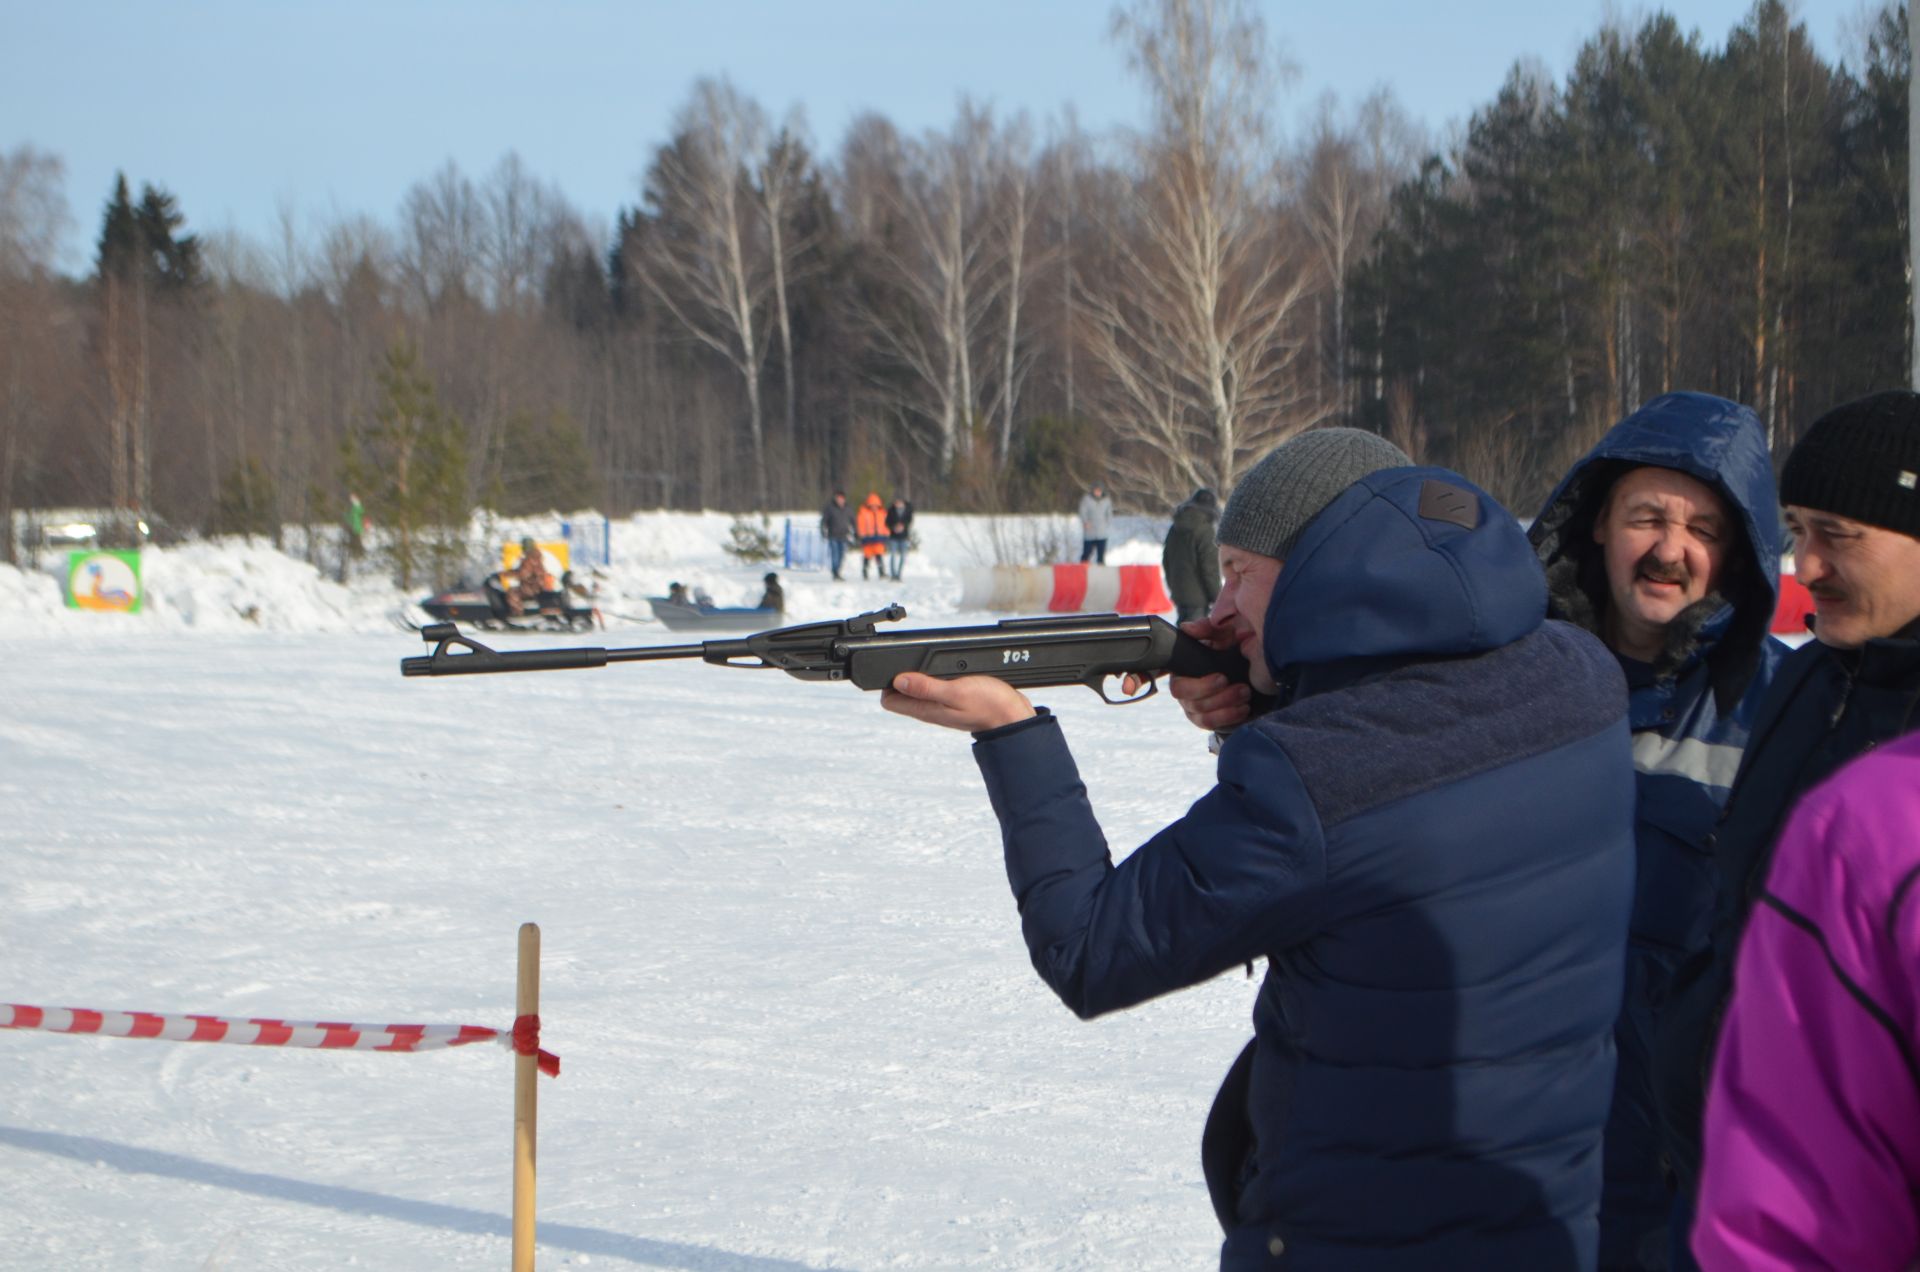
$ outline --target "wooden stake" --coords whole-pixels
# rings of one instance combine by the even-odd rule
[[[537,1055],[515,1055],[513,1212],[512,1221],[512,1272],[534,1272],[535,1223],[537,1112]],[[523,923],[519,930],[516,1016],[539,1015],[540,932],[536,923]]]

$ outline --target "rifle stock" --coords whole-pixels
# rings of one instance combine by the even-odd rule
[[[598,667],[620,662],[697,658],[718,665],[779,670],[802,680],[846,680],[865,690],[884,689],[902,672],[919,672],[945,679],[974,674],[990,675],[1022,689],[1084,683],[1111,704],[1137,701],[1158,692],[1151,678],[1164,671],[1191,677],[1221,672],[1237,682],[1248,680],[1247,661],[1235,650],[1214,650],[1157,616],[1081,615],[1012,619],[984,626],[880,631],[876,625],[906,617],[898,604],[850,618],[780,628],[741,638],[674,646],[496,651],[465,636],[452,623],[423,627],[422,639],[435,646],[431,654],[401,660],[402,675],[412,677]],[[1105,681],[1130,672],[1150,679],[1147,689],[1128,698],[1109,697]]]

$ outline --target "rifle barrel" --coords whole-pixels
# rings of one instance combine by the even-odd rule
[[[704,644],[695,644],[611,649],[606,651],[608,663],[617,662],[644,661],[702,657],[705,652]]]

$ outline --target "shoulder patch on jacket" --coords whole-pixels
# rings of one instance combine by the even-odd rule
[[[1472,531],[1479,525],[1480,515],[1479,499],[1473,493],[1460,486],[1436,479],[1427,479],[1422,484],[1417,510],[1420,516],[1426,519],[1450,523]]]

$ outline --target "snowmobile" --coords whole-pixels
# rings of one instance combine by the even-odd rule
[[[594,628],[598,614],[588,598],[580,595],[570,571],[563,576],[560,590],[542,592],[538,608],[513,613],[506,590],[498,574],[488,574],[479,587],[464,586],[425,598],[418,606],[437,621],[469,623],[486,630],[558,631],[588,631]]]

